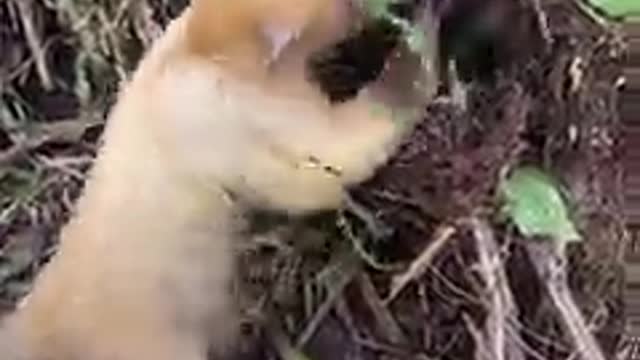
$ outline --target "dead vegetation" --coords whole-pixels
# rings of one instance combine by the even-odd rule
[[[619,132],[616,97],[623,49],[618,33],[574,1],[511,0],[521,11],[519,31],[505,32],[505,40],[512,44],[513,62],[503,67],[495,83],[473,82],[467,87],[467,107],[443,100],[429,104],[425,118],[391,163],[374,178],[352,192],[355,205],[337,214],[326,214],[300,222],[268,214],[255,214],[250,242],[238,244],[241,259],[240,298],[247,314],[245,357],[295,359],[295,349],[303,349],[309,359],[589,359],[613,359],[624,350],[624,311],[621,301],[623,248],[625,237],[620,199]],[[55,250],[57,230],[67,219],[91,162],[104,118],[119,82],[125,79],[143,50],[186,1],[158,0],[130,1],[6,0],[0,3],[0,199],[0,299],[8,308],[28,292],[31,279]],[[515,164],[534,161],[559,176],[572,194],[572,216],[586,241],[570,246],[567,259],[557,258],[542,241],[526,240],[497,213],[495,190],[499,181]],[[368,227],[352,212],[357,203],[372,221]]]

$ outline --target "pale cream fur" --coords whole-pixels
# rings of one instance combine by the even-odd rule
[[[298,214],[339,207],[346,187],[366,179],[384,162],[402,134],[384,113],[376,112],[374,103],[364,91],[357,99],[338,106],[330,106],[325,97],[305,79],[303,60],[308,54],[340,36],[350,26],[346,1],[281,1],[301,11],[289,16],[287,8],[240,13],[256,17],[232,30],[237,32],[207,48],[207,38],[222,30],[196,26],[206,11],[225,11],[244,1],[197,0],[165,33],[144,58],[129,83],[125,85],[107,123],[102,146],[72,221],[64,227],[58,252],[37,279],[33,291],[19,309],[6,321],[6,342],[13,351],[29,350],[19,360],[204,360],[208,345],[222,351],[233,342],[237,325],[229,284],[233,269],[232,240],[241,226],[242,213],[247,207],[283,210]],[[266,63],[278,39],[253,32],[267,25],[303,34]],[[272,4],[280,0],[261,0],[256,3]]]

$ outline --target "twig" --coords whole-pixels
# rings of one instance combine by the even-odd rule
[[[469,220],[477,243],[480,273],[484,280],[485,284],[485,289],[489,298],[489,311],[485,326],[485,336],[488,340],[487,348],[490,358],[498,360],[504,360],[506,317],[506,307],[508,291],[503,291],[506,279],[502,278],[501,264],[497,247],[491,231],[485,223],[476,218]]]
[[[408,269],[403,273],[395,277],[392,282],[391,290],[388,296],[383,302],[387,307],[404,288],[412,281],[421,276],[431,263],[434,258],[449,240],[456,233],[456,228],[449,225],[442,225],[435,232],[436,236],[425,248],[417,258],[413,260]]]
[[[442,286],[451,292],[452,292],[453,298],[459,298],[468,302],[474,305],[483,305],[483,300],[470,291],[466,290],[460,286],[455,283],[452,278],[443,273],[439,268],[433,266],[429,268],[429,274],[435,276],[433,277],[442,282]],[[436,288],[431,289],[440,296],[445,299],[450,298],[441,292],[443,291]]]
[[[334,281],[329,289],[329,293],[326,299],[319,307],[314,315],[310,320],[305,328],[295,342],[297,348],[303,348],[313,336],[320,325],[334,305],[348,284],[350,284],[356,274],[359,267],[358,262],[353,260],[349,255],[340,265],[342,268],[339,274],[340,275],[338,280]]]
[[[546,357],[537,350],[531,346],[525,341],[523,340],[515,326],[512,326],[507,329],[510,333],[511,337],[514,341],[514,345],[520,347],[520,352],[525,353],[531,358],[532,356],[536,360],[547,360]],[[523,360],[528,358],[529,357],[524,357]],[[516,320],[512,319],[512,323]]]
[[[46,62],[46,54],[40,38],[36,30],[34,22],[34,15],[33,10],[35,5],[32,0],[20,0],[15,1],[21,14],[20,18],[22,23],[27,44],[31,52],[34,59],[38,75],[41,81],[43,88],[47,91],[53,90],[53,81]]]
[[[83,120],[71,119],[69,120],[63,120],[52,123],[45,123],[36,127],[34,130],[30,131],[25,139],[16,142],[13,146],[6,150],[0,152],[0,167],[9,166],[30,151],[36,149],[49,142],[66,142],[73,143],[78,142],[88,128],[89,128],[102,122],[94,119]]]
[[[542,334],[531,328],[527,326],[517,319],[510,319],[513,327],[515,331],[526,334],[530,338],[536,341],[542,347],[553,349],[553,351],[560,352],[568,353],[571,349],[565,346],[558,341],[555,341],[548,336]],[[542,358],[544,360],[544,356],[540,355]]]
[[[376,290],[368,274],[360,274],[358,283],[363,301],[367,304],[373,315],[373,320],[376,326],[376,328],[381,334],[385,341],[397,345],[405,345],[409,344],[408,340],[396,320],[387,307],[385,307]]]
[[[87,155],[86,156],[64,157],[36,156],[36,160],[46,168],[49,169],[56,170],[63,174],[71,177],[82,182],[86,180],[86,176],[79,167],[87,167],[93,162],[93,158]]]
[[[281,328],[272,325],[268,327],[268,332],[270,340],[279,354],[281,359],[286,360],[310,360],[299,348],[295,348],[291,343],[288,337],[284,333]]]
[[[396,359],[404,359],[411,358],[412,354],[408,353],[406,347],[396,346],[382,343],[374,339],[370,338],[357,334],[353,338],[353,342],[358,345],[364,348],[372,350],[378,352],[383,352]],[[417,355],[420,359],[420,355]]]
[[[513,340],[514,331],[510,331],[511,325],[510,319],[517,317],[517,309],[511,291],[509,287],[505,270],[501,260],[499,248],[493,233],[488,223],[484,220],[475,217],[468,220],[477,243],[480,274],[484,280],[486,292],[489,298],[489,306],[487,319],[485,323],[483,338],[485,342],[483,352],[487,355],[487,359],[504,360],[510,359],[514,360],[525,358],[521,348],[517,345],[517,341]]]
[[[567,283],[567,276],[566,261],[563,251],[554,250],[549,244],[537,244],[529,243],[526,248],[539,276],[546,287],[552,301],[562,316],[565,325],[576,347],[577,352],[583,360],[605,360],[605,357],[593,334],[590,332],[584,317],[575,302]]]
[[[362,221],[364,222],[367,229],[371,234],[373,236],[378,239],[383,239],[387,236],[391,235],[392,229],[388,228],[377,219],[374,214],[371,214],[369,210],[359,203],[349,194],[344,194],[344,203],[345,207],[355,215]]]
[[[384,264],[378,261],[375,256],[367,251],[360,238],[355,234],[353,229],[349,222],[344,215],[339,213],[337,220],[337,225],[343,235],[350,240],[356,252],[367,265],[379,271],[392,271],[396,269],[395,264]]]
[[[538,23],[538,26],[542,36],[545,41],[545,44],[548,50],[553,44],[553,37],[550,30],[547,15],[541,3],[541,0],[531,0],[531,2],[535,11]]]
[[[475,344],[475,348],[474,357],[475,360],[491,360],[491,354],[486,343],[486,340],[482,332],[476,325],[468,314],[462,313],[462,318],[466,326],[469,333],[474,340]]]

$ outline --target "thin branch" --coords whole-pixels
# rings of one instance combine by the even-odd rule
[[[388,308],[384,306],[384,304],[378,294],[370,278],[367,274],[360,274],[358,278],[358,282],[363,301],[366,303],[372,314],[372,319],[377,331],[379,332],[385,341],[397,345],[405,345],[410,344],[402,329]]]
[[[76,119],[62,120],[51,123],[44,123],[29,132],[25,138],[18,141],[10,148],[0,152],[0,167],[9,166],[20,159],[29,152],[51,142],[65,142],[74,143],[79,141],[87,129],[93,126],[100,124],[102,120],[97,120],[92,116],[88,119]]]
[[[391,290],[388,296],[384,301],[384,305],[388,306],[410,282],[418,278],[424,273],[435,257],[456,232],[456,228],[449,225],[442,225],[435,231],[435,237],[425,248],[417,258],[413,260],[408,269],[403,273],[395,277],[392,282]]]
[[[296,340],[295,343],[296,348],[303,348],[313,336],[342,294],[345,288],[351,283],[355,276],[359,267],[359,262],[348,255],[346,259],[338,260],[339,262],[338,266],[340,269],[338,279],[327,285],[329,293],[324,301],[319,307],[304,329]]]
[[[553,37],[550,30],[549,25],[548,17],[541,3],[541,0],[531,0],[531,4],[532,4],[536,14],[537,18],[538,26],[541,34],[545,42],[547,49],[549,49],[553,44]]]
[[[53,81],[46,62],[46,52],[35,26],[35,20],[33,11],[34,7],[33,0],[19,0],[15,2],[19,9],[21,15],[20,17],[28,47],[30,50],[34,59],[38,75],[41,81],[42,86],[45,90],[49,91],[54,88]]]
[[[586,321],[575,301],[568,286],[567,279],[566,259],[564,255],[563,251],[556,251],[548,244],[538,244],[530,243],[527,247],[528,253],[536,269],[541,280],[546,287],[552,301],[560,313],[564,323],[573,341],[580,358],[586,360],[605,360],[605,357],[593,334],[591,333]]]
[[[525,359],[523,352],[513,337],[516,332],[510,331],[512,326],[510,319],[517,318],[517,308],[510,289],[498,245],[493,232],[487,222],[475,217],[469,220],[470,225],[477,243],[480,274],[484,280],[486,293],[489,299],[488,315],[485,324],[483,338],[485,342],[482,353],[487,355],[487,359],[504,360],[518,360]]]

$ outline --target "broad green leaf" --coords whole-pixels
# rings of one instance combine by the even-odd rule
[[[640,0],[589,0],[592,5],[596,7],[601,9],[609,15],[615,17],[621,17],[640,16]]]
[[[559,184],[548,175],[539,169],[531,166],[524,166],[514,170],[511,174],[500,186],[501,194],[505,200],[507,213],[523,235],[528,236],[548,236],[562,244],[569,242],[581,241],[581,237],[569,217],[567,208],[559,189]]]

